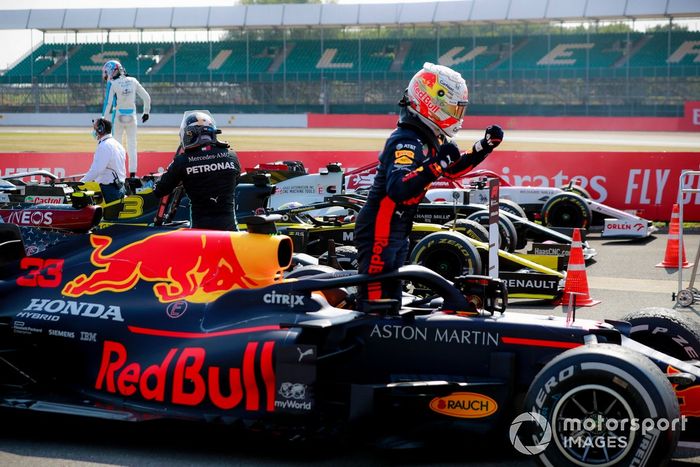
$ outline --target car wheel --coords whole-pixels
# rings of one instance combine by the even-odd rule
[[[548,227],[562,227],[586,229],[591,225],[592,215],[590,208],[583,198],[573,193],[559,193],[549,198],[542,208],[542,214],[543,224]]]
[[[509,252],[514,252],[518,244],[517,233],[516,229],[511,220],[503,216],[499,216],[498,222],[499,230],[499,242],[500,248]],[[473,220],[488,228],[489,214],[487,210],[482,210],[473,213],[466,218],[469,220]]]
[[[670,309],[658,307],[648,307],[624,316],[621,320],[628,321],[632,325],[630,337],[636,341],[653,348],[658,351],[681,360],[700,360],[700,324],[693,321]]]
[[[499,209],[510,213],[514,215],[522,218],[527,220],[527,216],[524,210],[520,205],[513,201],[508,199],[499,199]]]
[[[540,464],[551,466],[621,466],[636,465],[661,466],[667,463],[675,448],[683,425],[680,418],[678,402],[671,384],[661,371],[643,355],[616,345],[594,344],[568,350],[550,361],[535,377],[525,397],[524,413],[515,418],[509,433],[515,448],[524,453],[537,454]],[[528,415],[538,423],[526,423]]]
[[[676,296],[676,300],[679,306],[688,307],[692,305],[695,301],[695,297],[698,293],[696,289],[683,289],[678,292]]]
[[[520,205],[513,201],[508,199],[499,199],[499,209],[513,215],[523,219],[524,220],[528,220],[527,216],[524,210]],[[520,250],[526,247],[528,243],[527,233],[528,227],[521,223],[515,222],[511,219],[509,219],[514,225],[517,235],[516,249]]]
[[[458,232],[446,232],[434,232],[426,236],[417,243],[410,254],[410,263],[424,266],[436,272],[449,280],[465,274],[481,274],[482,268],[481,258],[476,248],[465,235]]]
[[[488,230],[482,225],[480,223],[473,220],[464,219],[460,218],[455,221],[451,221],[443,225],[451,230],[454,226],[454,230],[468,237],[481,242],[488,243],[489,239]]]

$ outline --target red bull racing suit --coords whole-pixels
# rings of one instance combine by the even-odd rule
[[[376,274],[396,270],[405,263],[408,254],[410,234],[414,217],[418,207],[431,183],[442,175],[457,177],[470,170],[484,159],[489,152],[483,151],[466,153],[456,162],[443,171],[437,158],[440,142],[433,132],[417,118],[402,109],[397,129],[390,135],[379,158],[379,165],[366,203],[357,216],[354,239],[358,250],[358,273]],[[386,298],[401,300],[401,283],[370,282],[361,292],[361,298],[372,300]]]
[[[212,145],[203,146],[189,149],[182,153],[176,154],[173,161],[154,188],[154,193],[158,198],[170,194],[181,181],[191,202],[191,211],[192,227],[217,230],[237,230],[235,211],[235,190],[241,170],[237,155],[226,143],[218,142]]]

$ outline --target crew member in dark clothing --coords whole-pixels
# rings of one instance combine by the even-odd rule
[[[358,269],[360,273],[377,274],[398,269],[406,260],[414,215],[430,184],[441,176],[460,177],[482,162],[502,140],[504,131],[497,125],[488,126],[484,139],[477,141],[469,151],[461,153],[456,144],[448,140],[456,135],[462,124],[462,118],[468,102],[468,88],[460,74],[444,66],[425,63],[423,69],[412,78],[400,104],[400,114],[397,127],[389,137],[380,156],[377,172],[366,203],[357,216],[354,239],[358,250]],[[370,282],[361,292],[361,298],[372,300],[386,298],[401,300],[401,284],[396,281]]]
[[[235,211],[235,190],[241,170],[237,155],[226,142],[217,141],[217,134],[221,133],[217,128],[213,118],[207,111],[186,111],[180,129],[181,150],[177,153],[168,168],[154,188],[154,193],[158,198],[168,195],[182,182],[191,204],[191,227],[196,228],[219,230],[237,230]]]

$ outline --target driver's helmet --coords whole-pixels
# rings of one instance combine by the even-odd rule
[[[111,79],[115,79],[121,75],[124,71],[123,67],[119,61],[115,60],[108,60],[103,66],[103,80],[106,81]]]
[[[184,112],[179,133],[182,146],[185,150],[211,144],[217,142],[217,134],[222,132],[217,129],[215,121],[211,114],[206,110],[192,110]]]
[[[284,203],[277,208],[279,210],[293,209],[303,207],[303,203],[295,201],[289,201],[291,202]]]
[[[462,126],[463,118],[468,102],[468,89],[465,81],[459,73],[447,67],[426,62],[421,70],[415,74],[409,83],[406,93],[408,110],[429,126],[437,134],[441,133],[449,137],[454,137]]]

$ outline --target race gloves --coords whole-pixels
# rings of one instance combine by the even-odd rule
[[[437,153],[437,161],[442,169],[443,170],[452,165],[460,159],[461,155],[459,149],[455,143],[451,142],[448,142],[440,146]]]
[[[142,116],[142,123],[144,123],[149,120],[149,115],[148,113],[144,113]]]
[[[504,134],[502,128],[498,125],[494,124],[487,127],[484,138],[480,140],[475,143],[473,148],[473,152],[478,153],[484,152],[488,154],[496,147],[500,144],[503,138]]]

